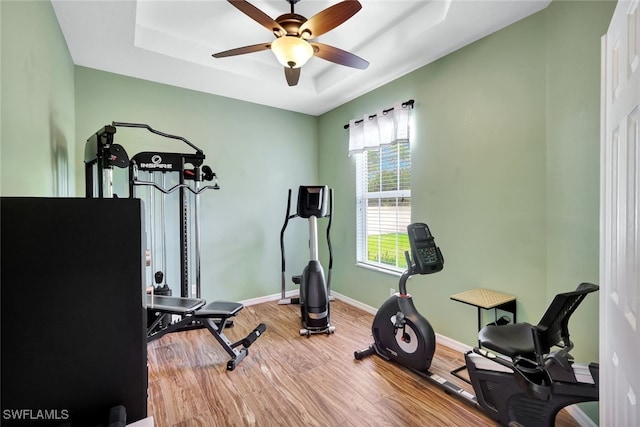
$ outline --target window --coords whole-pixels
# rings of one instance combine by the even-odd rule
[[[396,270],[404,270],[406,266],[404,251],[410,249],[406,232],[407,226],[411,221],[410,160],[409,143],[398,143],[361,153],[357,162],[357,261],[361,263]]]
[[[350,153],[356,155],[356,209],[357,242],[356,247],[358,264],[395,271],[403,271],[407,268],[404,252],[410,250],[407,233],[407,225],[411,223],[411,192],[410,188],[411,170],[410,145],[408,135],[408,108],[399,105],[386,112],[378,112],[375,116],[365,117],[360,123],[350,121]]]

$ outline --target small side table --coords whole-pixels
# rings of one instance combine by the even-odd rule
[[[516,323],[516,296],[482,288],[474,288],[457,294],[451,295],[450,299],[477,307],[478,333],[482,327],[482,310],[487,310],[494,309],[497,313],[497,310],[502,310],[513,314],[513,323]],[[450,372],[455,376],[463,380],[469,382],[464,378],[456,374],[466,368],[463,366]],[[478,347],[481,347],[480,341],[478,339]]]

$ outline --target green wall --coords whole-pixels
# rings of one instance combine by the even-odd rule
[[[546,105],[547,139],[546,151],[547,206],[547,299],[551,300],[554,294],[563,291],[565,284],[587,281],[599,284],[599,233],[600,73],[600,37],[606,32],[616,2],[588,2],[584,5],[558,1],[547,13],[547,35],[546,39],[547,63]],[[598,298],[589,296],[572,317],[570,328],[577,349],[571,353],[579,360],[598,360],[599,312]],[[579,405],[593,420],[598,418],[597,403]]]
[[[587,2],[578,6],[570,2],[558,2],[547,16],[547,114],[547,298],[551,299],[555,293],[562,291],[564,284],[586,281],[598,283],[599,273],[599,224],[600,82],[600,38],[605,33],[616,2]],[[598,355],[598,298],[588,297],[572,318],[572,336],[578,345],[574,355]]]
[[[598,238],[599,74],[600,36],[605,33],[615,2],[553,2],[548,8],[335,109],[319,117],[320,179],[337,188],[336,247],[340,251],[333,282],[336,290],[376,308],[397,284],[397,277],[356,267],[353,223],[355,216],[354,160],[347,155],[348,132],[342,126],[349,120],[408,99],[415,99],[412,134],[412,220],[428,222],[445,256],[445,270],[437,275],[414,277],[408,285],[419,309],[426,314],[438,332],[470,345],[476,340],[475,309],[449,300],[450,295],[474,287],[485,287],[517,295],[519,320],[536,322],[555,293],[575,288],[580,281],[598,281]],[[597,300],[593,297],[580,320],[571,324],[578,344],[575,354],[597,360]]]
[[[32,1],[0,1],[1,25],[1,103],[0,126],[1,130],[0,149],[0,194],[4,196],[64,196],[73,195],[73,171],[76,161],[73,154],[75,138],[74,81],[74,67],[63,36],[56,19],[50,2]]]
[[[582,281],[598,282],[600,70],[600,37],[605,33],[616,3],[612,1],[556,1],[544,10],[335,109],[319,117],[320,179],[337,188],[336,245],[338,256],[333,281],[334,290],[377,308],[397,285],[398,277],[355,266],[355,162],[347,154],[348,132],[342,128],[347,121],[409,99],[414,99],[412,139],[412,219],[428,223],[445,256],[445,270],[437,275],[413,277],[408,286],[418,307],[439,333],[469,345],[476,343],[476,309],[450,300],[450,295],[474,287],[486,287],[518,296],[518,320],[536,323],[555,294],[573,289]],[[572,354],[580,361],[598,361],[598,298],[591,296],[574,316],[570,327],[576,347]],[[597,419],[597,404],[580,405],[592,419]],[[493,320],[489,312],[484,321]]]
[[[397,278],[355,266],[355,248],[353,222],[355,208],[353,159],[347,156],[347,132],[341,126],[349,119],[409,99],[415,99],[412,134],[412,220],[428,223],[445,256],[445,269],[437,275],[412,277],[409,287],[419,309],[425,313],[439,333],[472,345],[477,334],[474,308],[450,301],[449,295],[478,286],[516,294],[519,299],[520,319],[525,319],[528,311],[541,307],[545,300],[545,124],[544,105],[545,57],[544,40],[539,33],[544,24],[544,14],[538,14],[475,43],[336,109],[320,118],[321,178],[340,188],[341,215],[336,219],[338,235],[345,234],[345,262],[339,264],[335,277],[335,289],[376,308],[388,296],[390,287],[397,288]]]
[[[81,67],[76,67],[76,133],[77,137],[76,158],[82,158],[83,147],[81,143],[103,126],[114,121],[150,124],[156,130],[184,137],[203,150],[206,156],[205,162],[218,174],[221,191],[204,191],[201,196],[202,276],[202,296],[208,300],[220,299],[241,300],[275,294],[280,290],[279,232],[284,220],[288,188],[295,188],[302,183],[315,184],[317,177],[317,121],[315,117],[187,90]],[[192,153],[193,149],[180,142],[175,143],[140,129],[118,128],[115,139],[131,156],[142,151]],[[307,230],[293,223],[288,233],[289,255],[288,263],[292,273],[302,269],[305,259],[306,239],[298,238]],[[84,181],[83,169],[77,168],[77,184],[80,189]],[[176,279],[171,285],[176,295],[179,288]]]

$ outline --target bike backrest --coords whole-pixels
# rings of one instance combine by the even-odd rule
[[[542,348],[537,350],[542,354],[546,354],[555,346],[562,342],[562,346],[572,347],[568,328],[568,324],[570,317],[587,294],[599,290],[599,286],[589,283],[581,283],[574,291],[557,294],[552,302],[542,317],[536,328],[538,332],[539,342]]]

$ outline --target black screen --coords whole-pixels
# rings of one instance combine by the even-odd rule
[[[425,240],[429,238],[430,237],[428,233],[426,228],[422,227],[419,227],[414,229],[414,235],[417,241],[418,240]]]

